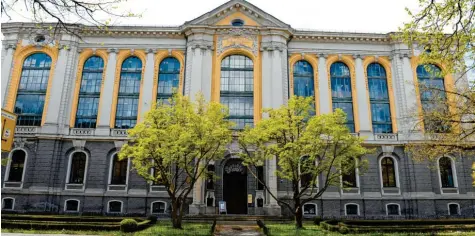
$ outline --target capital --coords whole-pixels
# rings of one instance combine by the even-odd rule
[[[109,53],[117,53],[118,51],[118,49],[116,48],[108,48],[107,51]]]
[[[326,53],[317,53],[317,55],[316,53],[317,57],[321,58],[326,59],[328,58],[328,54]]]
[[[155,54],[157,51],[157,49],[153,48],[148,48],[145,50],[147,54],[151,54],[149,53]]]

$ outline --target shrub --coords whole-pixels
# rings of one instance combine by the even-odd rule
[[[137,221],[133,219],[125,219],[120,222],[120,230],[123,232],[133,232],[137,230],[138,226]]]
[[[339,231],[341,234],[345,234],[349,233],[349,228],[346,226],[340,226]]]
[[[313,221],[315,225],[319,225],[321,221],[322,223],[323,219],[320,217],[315,217],[313,220]]]
[[[151,224],[155,224],[157,221],[157,216],[151,215],[147,217],[147,220],[149,220]]]

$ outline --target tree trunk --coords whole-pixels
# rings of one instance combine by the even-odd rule
[[[172,215],[171,213],[172,220],[172,224],[173,228],[180,229],[182,229],[182,214],[180,214],[180,210],[181,206],[179,199],[172,199]]]
[[[302,207],[300,203],[300,198],[296,198],[297,199],[294,199],[295,206],[294,204],[295,210],[295,224],[297,229],[302,228],[303,228],[303,222],[302,224],[303,218],[303,216]]]

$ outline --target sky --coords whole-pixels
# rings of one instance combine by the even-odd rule
[[[395,31],[405,22],[409,20],[405,7],[414,10],[418,8],[418,0],[412,0],[296,0],[248,0],[254,5],[295,28],[331,31],[385,33]],[[115,24],[138,25],[180,25],[201,15],[228,1],[222,0],[129,0],[120,4],[118,11],[125,11],[130,10],[134,13],[142,13],[142,18],[135,18],[119,19]],[[18,14],[12,13],[12,21],[29,21],[23,9],[17,9]],[[2,16],[1,22],[9,22],[8,18]]]

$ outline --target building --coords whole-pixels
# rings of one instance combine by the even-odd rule
[[[316,115],[330,112],[339,106],[349,114],[348,126],[354,134],[367,137],[366,144],[377,149],[376,153],[366,156],[370,166],[364,175],[355,174],[353,187],[347,189],[331,188],[318,200],[304,206],[304,216],[380,218],[385,217],[401,217],[474,216],[475,190],[471,183],[471,156],[442,157],[434,164],[415,162],[404,150],[404,144],[422,139],[423,129],[414,129],[413,111],[430,101],[420,100],[417,81],[432,77],[418,62],[418,51],[390,38],[390,34],[321,32],[295,29],[246,1],[232,0],[201,16],[176,27],[116,26],[105,32],[79,25],[74,27],[84,40],[65,32],[55,38],[32,23],[2,23],[3,42],[2,59],[2,108],[19,114],[14,149],[9,153],[2,153],[2,158],[11,157],[7,165],[2,167],[2,210],[23,212],[40,211],[63,213],[106,214],[167,214],[170,205],[167,194],[161,186],[146,182],[132,170],[130,161],[117,161],[116,153],[127,139],[126,130],[141,120],[154,101],[171,97],[172,88],[192,97],[200,90],[208,100],[220,101],[230,107],[232,120],[241,126],[260,121],[262,108],[279,107],[292,95],[315,96]],[[233,144],[225,160],[208,167],[222,177],[214,182],[204,181],[195,187],[188,209],[190,214],[215,214],[218,201],[226,200],[229,214],[267,215],[287,215],[286,211],[277,205],[233,155],[236,149]],[[274,193],[283,199],[290,194],[290,185],[273,175],[277,165],[273,159],[259,171]],[[452,74],[433,80],[442,87],[453,86]],[[432,65],[443,71],[443,65]],[[253,204],[248,205],[249,194]]]

